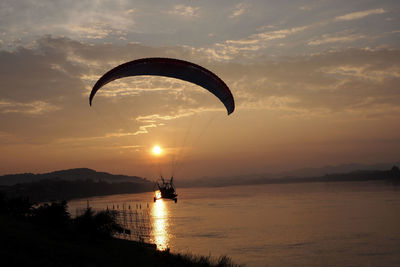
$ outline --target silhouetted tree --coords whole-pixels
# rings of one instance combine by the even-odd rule
[[[95,213],[89,206],[82,215],[76,217],[74,221],[75,221],[75,225],[78,232],[82,234],[98,237],[104,238],[108,238],[112,237],[116,233],[122,233],[125,229],[117,223],[117,213],[113,211],[102,211]]]
[[[58,202],[53,202],[50,204],[45,203],[34,210],[32,218],[34,222],[44,226],[54,228],[67,226],[71,222],[71,218],[68,209],[66,200]]]
[[[4,194],[0,194],[0,212],[17,218],[25,218],[30,216],[32,212],[33,208],[32,209],[33,203],[29,202],[29,198],[25,197],[23,197],[7,198]]]

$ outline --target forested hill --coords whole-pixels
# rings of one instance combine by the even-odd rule
[[[115,183],[129,182],[138,183],[143,183],[145,184],[151,182],[146,179],[137,176],[115,175],[104,172],[98,172],[94,170],[86,168],[74,168],[76,169],[61,170],[47,173],[39,174],[27,173],[17,174],[13,174],[0,176],[0,185],[14,185],[20,183],[29,183],[36,182],[42,180],[58,180],[69,181],[86,180],[90,180],[95,182],[104,181],[102,182]]]
[[[115,175],[103,172],[97,172],[93,170],[84,168],[64,170],[41,174],[36,174],[28,173],[24,174],[6,175],[0,177],[0,191],[11,197],[27,197],[32,201],[43,202],[41,201],[64,200],[68,200],[76,198],[84,198],[94,196],[148,192],[153,190],[154,183],[146,179],[135,176]]]

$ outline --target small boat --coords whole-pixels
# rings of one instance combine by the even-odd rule
[[[165,180],[161,175],[161,184],[160,182],[156,182],[155,186],[159,187],[158,188],[158,191],[155,192],[154,201],[155,203],[157,199],[162,199],[160,198],[166,199],[170,199],[177,203],[177,194],[175,188],[173,184],[173,175],[169,181],[165,181]]]

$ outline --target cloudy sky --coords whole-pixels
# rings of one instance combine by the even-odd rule
[[[354,162],[363,163],[396,162],[400,154],[400,1],[340,0],[269,1],[199,0],[182,1],[162,0],[67,1],[1,0],[0,8],[0,174],[26,172],[42,172],[68,168],[85,167],[108,172],[143,176],[153,179],[161,171],[168,176],[172,171],[181,179],[209,176],[274,172],[305,167],[316,167]],[[236,111],[229,116],[215,97],[199,87],[179,80],[148,76],[118,80],[104,87],[96,96],[93,107],[88,106],[88,95],[96,80],[107,70],[124,62],[145,57],[172,57],[191,61],[210,69],[226,82],[235,97]],[[156,157],[149,152],[156,143],[164,149],[163,156]]]

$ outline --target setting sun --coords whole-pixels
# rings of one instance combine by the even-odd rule
[[[156,155],[160,155],[162,152],[162,150],[160,146],[157,145],[153,147],[153,154]]]

